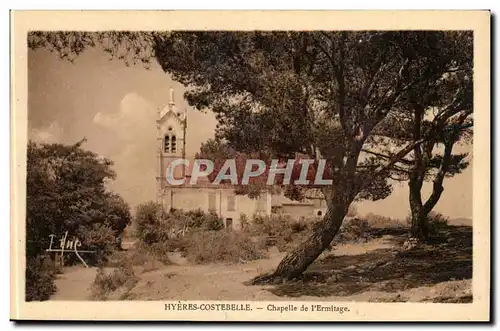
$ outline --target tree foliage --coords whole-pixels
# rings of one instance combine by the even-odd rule
[[[153,55],[164,71],[188,88],[185,97],[191,105],[200,110],[211,109],[216,115],[218,122],[216,137],[227,141],[231,148],[248,155],[255,153],[286,159],[301,155],[315,159],[326,159],[329,165],[327,175],[333,179],[333,185],[321,189],[329,208],[322,223],[316,228],[311,237],[282,261],[273,276],[291,278],[301,274],[330,243],[340,227],[350,204],[356,199],[385,197],[391,190],[387,181],[398,165],[417,150],[429,148],[446,139],[447,128],[454,128],[455,114],[472,98],[467,76],[460,68],[471,60],[471,34],[458,31],[265,31],[240,32],[218,31],[202,32],[175,31],[166,33],[145,33],[139,38],[152,44],[151,53],[144,55],[133,41],[129,54],[134,58],[149,61]],[[407,139],[398,139],[410,132],[393,123],[408,121],[413,128],[417,118],[425,119],[419,134]],[[437,109],[438,113],[432,118],[414,116],[416,109],[424,110]],[[429,157],[424,173],[438,158]],[[119,36],[133,40],[138,36],[131,33]],[[389,143],[396,147],[390,150],[385,148]],[[118,41],[114,49],[121,49]],[[445,106],[451,102],[453,107]]]
[[[394,164],[390,159],[365,156],[361,147],[367,145],[381,145],[374,132],[402,114],[398,111],[426,86],[435,84],[446,74],[454,70],[457,53],[462,45],[456,35],[446,32],[362,32],[260,32],[244,33],[222,32],[175,32],[166,37],[156,37],[155,53],[164,70],[190,89],[185,95],[189,102],[198,109],[209,108],[217,114],[219,125],[217,131],[218,137],[226,139],[235,150],[247,152],[265,152],[272,156],[295,157],[297,153],[311,157],[323,157],[332,162],[339,181],[353,176],[357,194],[387,169],[387,163]],[[422,100],[426,107],[444,100],[442,96],[435,94]],[[410,152],[411,147],[400,155],[392,153],[398,160]],[[439,135],[438,130],[430,134]]]
[[[119,238],[126,226],[130,224],[131,215],[127,203],[117,194],[110,192],[106,189],[106,182],[115,178],[115,174],[111,168],[113,162],[81,148],[83,141],[73,145],[53,144],[39,144],[29,141],[27,163],[27,237],[28,241],[27,252],[28,256],[35,256],[48,247],[50,234],[61,235],[66,231],[74,235],[82,234],[95,226],[106,227],[113,231],[115,238]],[[83,242],[88,245],[99,244],[96,242]]]
[[[99,258],[120,244],[121,235],[126,226],[130,224],[131,217],[128,204],[118,195],[110,192],[106,189],[106,182],[115,178],[115,174],[111,168],[112,162],[82,148],[83,141],[73,145],[53,144],[39,144],[30,141],[27,150],[27,213],[26,217],[27,299],[46,299],[50,291],[36,290],[42,285],[37,283],[52,278],[47,276],[42,257],[50,244],[50,235],[56,235],[52,248],[59,248],[57,239],[63,237],[65,232],[68,231],[68,240],[72,240],[74,235],[82,241],[82,248],[97,250]],[[53,284],[47,284],[46,288],[53,287]]]
[[[444,179],[460,173],[468,167],[467,153],[452,154],[455,144],[468,143],[472,137],[473,115],[473,37],[471,32],[458,32],[453,34],[454,37],[443,41],[443,46],[439,49],[440,55],[432,65],[438,67],[446,65],[446,70],[441,77],[424,81],[415,86],[414,90],[406,96],[397,112],[372,136],[372,140],[385,140],[390,142],[389,146],[397,146],[418,141],[425,137],[429,137],[410,152],[407,157],[400,159],[391,169],[391,178],[400,181],[408,181],[410,206],[412,218],[412,234],[424,240],[427,236],[427,217],[438,202],[444,189],[443,184]],[[373,158],[388,158],[389,149],[378,142],[378,152],[365,149]],[[424,181],[433,181],[432,192],[425,201],[421,193]],[[431,53],[428,49],[426,54]]]
[[[139,31],[135,32],[129,31],[103,31],[99,32],[79,31],[32,31],[28,33],[27,41],[29,49],[33,50],[40,49],[45,49],[56,54],[62,59],[73,62],[82,54],[90,48],[100,48],[105,52],[109,54],[111,59],[116,59],[123,60],[126,66],[135,65],[139,63],[149,68],[155,56],[153,47],[154,37],[157,33]]]
[[[302,245],[283,260],[273,276],[294,277],[302,272],[330,242],[338,230],[350,203],[369,188],[388,178],[390,172],[398,162],[425,142],[438,140],[443,131],[443,118],[448,112],[438,114],[429,124],[431,128],[412,141],[402,144],[386,158],[363,152],[368,148],[377,150],[384,146],[377,134],[378,130],[404,115],[404,111],[428,86],[440,86],[440,81],[454,73],[464,51],[464,41],[460,34],[453,32],[399,31],[384,32],[366,31],[353,32],[339,31],[332,32],[317,31],[313,32],[174,32],[166,38],[158,37],[155,50],[158,61],[164,70],[190,89],[186,94],[188,102],[199,109],[209,108],[218,115],[217,137],[226,139],[234,149],[250,153],[264,151],[273,156],[292,158],[299,154],[314,158],[326,158],[329,162],[333,185],[322,190],[330,207],[323,225]],[[418,99],[423,109],[446,103],[449,94],[434,91]]]
[[[214,164],[214,169],[208,176],[209,182],[218,182],[218,176],[229,175],[232,171],[236,171],[236,182],[226,179],[221,179],[220,184],[233,186],[236,194],[246,195],[251,198],[258,198],[264,191],[273,194],[283,194],[290,199],[300,201],[312,197],[316,198],[321,195],[321,189],[324,185],[315,183],[315,179],[332,180],[330,169],[331,164],[325,163],[323,168],[319,168],[317,159],[313,163],[303,165],[302,161],[312,162],[307,156],[299,155],[292,159],[273,159],[278,161],[277,168],[282,169],[291,166],[287,163],[292,161],[290,177],[285,183],[285,176],[281,173],[276,174],[272,183],[268,183],[273,161],[268,155],[261,152],[244,153],[232,148],[227,141],[220,139],[210,139],[201,144],[200,151],[195,155],[195,159],[202,159],[211,160]],[[376,200],[385,198],[391,191],[391,186],[383,179],[374,181],[370,186],[357,196],[359,200],[364,199]],[[249,170],[256,171],[258,166],[254,165],[251,169],[247,169],[248,161],[259,160],[264,161],[265,168],[261,175],[249,178],[248,184],[241,184],[245,171]],[[302,177],[303,166],[308,166],[305,179],[309,183],[294,183]],[[234,161],[234,169],[227,167],[227,160]]]

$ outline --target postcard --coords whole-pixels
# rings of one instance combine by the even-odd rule
[[[490,11],[76,11],[11,11],[11,320],[224,321],[464,321],[481,322],[490,321]]]

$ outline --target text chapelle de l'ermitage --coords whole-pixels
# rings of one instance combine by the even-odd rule
[[[317,160],[313,159],[288,159],[285,166],[280,160],[276,159],[271,160],[269,167],[265,161],[257,159],[247,159],[240,181],[235,159],[227,159],[217,173],[212,183],[216,185],[224,181],[229,181],[234,185],[248,185],[251,178],[256,178],[267,175],[266,184],[275,186],[277,175],[283,175],[281,183],[285,185],[292,184],[292,175],[298,162],[300,166],[300,173],[297,179],[293,181],[293,185],[332,185],[333,180],[323,178],[326,166],[326,159]],[[178,158],[171,161],[166,168],[166,180],[169,185],[176,186],[189,184],[195,186],[200,178],[210,176],[215,170],[214,161],[207,159],[194,159],[191,176],[188,183],[185,178],[175,179],[174,172],[177,167],[190,167],[190,161],[183,158]],[[313,183],[308,179],[311,169],[315,172]],[[316,170],[310,167],[315,164],[317,165]]]

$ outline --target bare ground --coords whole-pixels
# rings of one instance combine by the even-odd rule
[[[472,302],[471,286],[472,270],[472,235],[470,227],[453,227],[443,232],[434,244],[424,245],[412,251],[401,253],[393,249],[406,238],[399,230],[389,231],[385,230],[375,234],[375,238],[366,243],[338,245],[330,252],[325,252],[308,270],[301,279],[279,285],[257,286],[244,285],[251,279],[263,273],[272,271],[285,255],[271,248],[269,258],[235,265],[216,264],[200,265],[189,265],[181,256],[174,254],[170,257],[174,265],[152,267],[147,268],[139,267],[135,268],[135,272],[139,279],[135,286],[125,292],[118,290],[110,296],[109,300],[277,300],[365,301],[374,302],[403,302],[407,301],[458,302]],[[51,299],[55,300],[90,300],[90,286],[96,275],[96,268],[73,267],[68,269],[56,280],[57,292]]]

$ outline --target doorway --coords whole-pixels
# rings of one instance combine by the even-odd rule
[[[231,218],[226,218],[225,223],[225,227],[227,231],[232,231],[233,225],[233,219]]]

